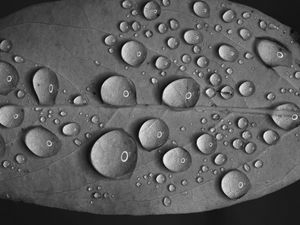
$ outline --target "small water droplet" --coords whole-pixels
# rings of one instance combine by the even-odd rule
[[[279,135],[276,131],[272,130],[266,130],[263,134],[263,140],[264,140],[266,144],[271,145],[275,145],[277,143],[279,139]]]
[[[62,129],[62,133],[67,136],[75,136],[79,134],[80,132],[80,125],[78,123],[72,122],[73,123],[68,123],[63,126]]]
[[[2,39],[4,40],[1,40],[0,45],[0,51],[6,52],[6,53],[10,51],[12,48],[12,42],[6,39]]]
[[[223,44],[219,46],[218,51],[219,57],[225,61],[229,62],[233,62],[236,61],[239,55],[237,49],[232,46],[228,44]]]
[[[217,154],[214,158],[214,164],[218,166],[224,165],[225,164],[227,160],[227,156],[224,154],[221,153]]]
[[[201,43],[203,40],[203,35],[199,32],[201,31],[195,30],[187,30],[186,32],[185,30],[183,37],[186,43],[190,45],[195,45]]]
[[[169,37],[167,40],[167,45],[170,49],[174,49],[178,48],[178,47],[180,43],[179,39],[175,37]]]
[[[169,25],[171,30],[177,30],[178,29],[180,25],[178,21],[179,20],[177,20],[173,18],[169,20]]]
[[[241,96],[242,95],[244,97],[248,97],[254,94],[255,90],[255,87],[253,82],[251,81],[245,81],[240,84],[238,89]]]
[[[198,16],[202,18],[206,18],[210,16],[210,8],[208,4],[206,2],[202,1],[196,1],[193,5],[193,12]]]
[[[160,70],[164,70],[169,68],[171,64],[171,62],[167,57],[163,56],[159,56],[155,61],[155,67]]]
[[[255,143],[251,142],[250,142],[246,144],[244,150],[247,154],[252,154],[256,151],[257,147]]]
[[[240,150],[243,146],[244,144],[242,140],[240,139],[234,139],[232,142],[232,147],[237,150]]]
[[[236,17],[236,12],[234,10],[230,9],[226,10],[222,15],[222,20],[227,23],[229,23],[233,21]]]
[[[20,153],[15,156],[15,161],[19,164],[24,164],[26,161],[26,157],[22,154]]]
[[[198,148],[198,150],[202,153],[206,155],[208,155],[212,153],[216,150],[217,146],[217,142],[215,138],[212,135],[204,133],[205,134],[200,135],[197,139],[196,144]]]
[[[252,37],[252,33],[246,28],[241,28],[239,31],[239,36],[244,40],[248,40]]]
[[[263,161],[259,160],[255,160],[253,164],[253,165],[255,168],[259,168],[263,167]]]
[[[163,163],[165,167],[169,170],[173,172],[182,172],[186,170],[191,166],[192,160],[190,153],[186,150],[180,147],[176,147],[176,148],[171,149],[164,154],[163,159]]]
[[[158,184],[162,184],[166,182],[166,176],[163,174],[158,174],[155,179]]]
[[[209,64],[209,59],[208,58],[204,56],[200,56],[197,60],[196,64],[197,62],[197,64],[200,68],[204,68],[208,66]]]
[[[107,36],[106,36],[104,40],[105,45],[110,46],[116,45],[115,44],[117,40],[115,36],[111,34]]]
[[[171,197],[166,196],[164,198],[163,196],[162,202],[165,207],[170,207],[172,203],[171,199],[169,198]]]
[[[228,86],[224,86],[220,91],[220,95],[223,99],[227,100],[232,98],[234,94],[234,91],[232,87],[227,85]]]
[[[210,84],[214,86],[218,86],[222,83],[222,79],[220,75],[216,73],[214,73],[210,75],[209,80]]]

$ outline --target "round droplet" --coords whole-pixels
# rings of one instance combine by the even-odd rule
[[[26,157],[22,154],[17,154],[15,157],[15,161],[19,164],[24,164],[26,161]]]
[[[111,34],[107,36],[106,36],[104,40],[104,42],[107,46],[111,46],[115,45],[115,44],[117,40],[115,36]]]
[[[214,159],[214,164],[218,166],[224,165],[225,164],[227,160],[227,156],[224,154],[220,153],[216,155]]]
[[[147,51],[144,45],[141,43],[137,41],[128,41],[122,46],[121,51],[121,56],[124,61],[125,62],[129,65],[134,67],[138,67],[139,66],[143,63],[146,58],[147,54]]]
[[[221,44],[223,45],[219,46],[218,51],[219,57],[225,61],[229,62],[233,62],[236,61],[239,55],[237,50],[233,46],[226,44]]]
[[[292,57],[290,51],[282,44],[276,41],[269,40],[265,39],[261,39],[256,42],[256,51],[258,55],[264,64],[271,67],[281,66],[285,66],[289,67],[292,63]]]
[[[244,150],[247,154],[252,154],[256,151],[257,147],[255,143],[251,142],[250,142],[246,144]]]
[[[157,29],[159,33],[163,34],[167,32],[168,28],[169,27],[165,24],[163,23],[159,23],[161,24],[158,24]]]
[[[249,190],[251,186],[250,180],[248,178],[244,173],[238,170],[232,170],[228,172],[222,177],[221,184],[221,189],[223,192],[228,198],[233,200],[238,199],[245,195]]]
[[[113,130],[101,136],[94,144],[90,153],[91,162],[94,168],[102,175],[106,177],[113,178],[118,178],[130,173],[134,170],[136,164],[137,158],[137,147],[135,142],[133,138],[123,130]]]
[[[138,31],[141,29],[141,25],[138,21],[134,21],[131,26],[133,31],[137,32]]]
[[[121,23],[120,21],[119,27],[120,31],[124,33],[129,31],[130,27],[129,29],[129,23],[126,21],[122,21]]]
[[[180,43],[179,39],[175,37],[169,37],[167,40],[167,45],[170,49],[174,49],[178,48],[178,47]]]
[[[122,0],[121,6],[125,9],[130,9],[132,6],[132,2],[129,0],[124,0],[123,2]]]
[[[157,18],[157,16],[158,18],[161,12],[161,8],[159,4],[155,1],[150,1],[146,3],[143,9],[143,14],[145,18],[149,20],[153,20]]]
[[[169,198],[171,197],[166,196],[164,198],[163,196],[162,202],[165,207],[170,207],[172,203],[171,199]]]
[[[0,51],[7,52],[9,52],[11,50],[12,46],[12,45],[11,41],[7,40],[8,39],[3,39],[2,41],[1,39],[0,46]]]
[[[179,147],[178,147],[171,149],[164,154],[163,159],[163,163],[165,167],[169,170],[173,172],[182,172],[186,170],[191,166],[192,160],[191,156],[189,152],[183,148]]]
[[[152,150],[161,146],[167,142],[169,135],[169,131],[168,127],[165,122],[160,119],[150,119],[145,122],[144,122],[140,128],[138,136],[141,144],[144,148],[148,150]]]
[[[163,56],[159,56],[155,61],[155,67],[160,70],[164,70],[169,68],[171,64],[171,62],[167,57]]]
[[[272,130],[268,130],[264,132],[263,135],[263,140],[264,140],[266,144],[270,145],[274,145],[278,142],[279,138],[279,134],[276,131]]]
[[[183,36],[186,43],[190,45],[195,45],[201,43],[203,40],[203,36],[199,31],[195,30],[188,30],[186,31],[185,31]]]
[[[37,156],[42,158],[54,156],[60,150],[61,146],[61,142],[56,135],[47,129],[41,126],[36,127],[32,128],[26,133],[25,138],[25,143],[27,147],[31,152]]]
[[[241,95],[245,97],[248,97],[254,94],[255,90],[255,87],[253,82],[251,81],[245,81],[240,84],[238,89],[240,94]]]
[[[275,108],[271,116],[276,125],[281,128],[286,130],[290,130],[298,126],[299,124],[299,107],[296,105],[292,103],[285,103],[287,104],[280,105]]]
[[[197,64],[200,68],[204,68],[208,66],[209,64],[209,59],[208,58],[204,56],[200,56],[197,60]]]
[[[13,105],[5,105],[7,106],[2,106],[0,109],[0,124],[5,127],[8,128],[13,128],[17,127],[21,125],[24,119],[24,110],[22,107]]]
[[[208,87],[205,91],[205,95],[206,94],[208,98],[213,98],[216,94],[216,93],[215,89],[209,87],[209,89]]]
[[[239,31],[239,33],[240,37],[244,40],[249,40],[252,36],[251,32],[247,29],[245,28],[241,28]]]
[[[190,78],[183,78],[174,81],[169,84],[164,90],[162,95],[162,99],[165,104],[171,107],[187,108],[195,106],[199,98],[200,94],[200,88],[198,83],[194,80]]]
[[[170,19],[169,21],[169,25],[171,30],[177,30],[178,29],[180,25],[178,21],[179,20],[177,20],[173,18],[174,19]]]
[[[173,192],[176,191],[176,186],[173,184],[169,184],[168,186],[168,190],[169,192]]]
[[[202,1],[198,1],[193,4],[193,12],[198,16],[202,18],[206,18],[210,16],[210,8],[208,4],[206,2]]]
[[[210,84],[214,86],[218,86],[222,83],[222,79],[220,75],[216,73],[214,73],[210,75],[209,80]]]
[[[87,100],[81,95],[76,96],[73,100],[73,104],[79,106],[86,105],[87,104]]]
[[[258,169],[259,168],[263,167],[263,161],[259,160],[255,160],[253,164],[254,167]]]
[[[229,9],[225,11],[222,15],[222,20],[227,23],[229,23],[233,21],[236,17],[236,12],[233,10]]]
[[[158,174],[155,179],[158,184],[162,184],[166,182],[166,176],[163,174]]]
[[[36,94],[41,105],[53,105],[55,104],[55,100],[57,95],[59,86],[58,79],[56,73],[51,70],[48,68],[43,67],[36,71],[33,77],[33,86]]]
[[[212,153],[216,150],[217,146],[217,142],[215,138],[212,135],[204,133],[205,134],[200,135],[197,139],[196,144],[198,148],[198,150],[202,153],[206,155],[208,155]]]
[[[135,105],[136,103],[136,90],[134,85],[132,81],[122,76],[111,76],[104,81],[101,87],[100,94],[101,92],[101,97],[104,103],[117,106],[124,106]]]
[[[80,132],[80,125],[78,123],[73,122],[65,124],[62,128],[62,133],[67,136],[75,136],[79,134]]]
[[[224,86],[220,91],[220,95],[223,99],[227,100],[232,98],[234,94],[234,91],[232,87],[230,86]]]
[[[0,95],[6,95],[12,91],[17,85],[19,80],[19,75],[15,67],[8,63],[3,61],[0,61]]]

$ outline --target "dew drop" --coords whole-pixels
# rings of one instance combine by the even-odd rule
[[[234,10],[230,9],[226,10],[222,15],[222,20],[227,23],[229,23],[233,21],[236,17],[236,12]]]
[[[184,78],[173,81],[164,89],[162,96],[162,99],[165,104],[171,107],[185,108],[194,107],[197,102],[199,98],[200,94],[200,88],[198,83],[194,80],[190,78]]]
[[[204,56],[200,56],[197,60],[196,64],[197,62],[197,64],[200,68],[204,68],[208,66],[209,64],[209,59],[208,58]]]
[[[202,18],[206,18],[210,16],[210,8],[208,4],[206,2],[202,1],[196,1],[193,5],[193,12],[198,16]]]
[[[252,154],[256,151],[257,147],[255,143],[251,142],[250,142],[246,144],[244,150],[247,154]]]
[[[285,130],[290,130],[294,128],[299,125],[299,117],[298,112],[299,114],[299,107],[292,103],[285,103],[287,104],[280,105],[275,108],[271,116],[276,125],[281,128]]]
[[[185,30],[183,37],[186,43],[190,45],[195,45],[201,43],[203,40],[203,35],[199,32],[201,31],[193,30],[187,30],[186,32]]]
[[[242,140],[240,139],[234,139],[232,142],[232,147],[237,150],[240,150],[243,146],[244,144]]]
[[[220,95],[223,99],[227,100],[232,98],[234,94],[234,91],[232,87],[227,85],[223,87],[220,91]]]
[[[130,9],[132,6],[132,2],[129,0],[124,0],[124,2],[123,0],[121,4],[122,8],[126,9]]]
[[[54,156],[60,150],[61,146],[61,142],[56,135],[47,129],[41,126],[38,126],[33,128],[29,129],[25,135],[25,143],[27,147],[31,152],[37,156],[42,158]]]
[[[146,121],[145,121],[140,128],[138,136],[141,144],[144,148],[148,150],[152,150],[161,146],[167,142],[169,135],[169,131],[168,127],[165,122],[160,119],[150,119]]]
[[[169,192],[173,192],[176,191],[176,186],[173,184],[169,184],[168,187],[167,187]]]
[[[171,64],[171,62],[167,57],[163,56],[159,56],[155,61],[155,67],[159,70],[164,70],[169,68]]]
[[[58,92],[59,85],[57,76],[53,71],[48,68],[43,67],[36,71],[33,77],[33,86],[36,94],[41,105],[53,105],[55,104],[55,100]]]
[[[124,33],[129,31],[129,23],[126,21],[122,21],[121,23],[120,21],[119,27],[120,31]]]
[[[221,184],[221,189],[226,196],[230,199],[233,200],[238,199],[245,195],[249,190],[251,186],[250,180],[248,178],[244,173],[240,171],[235,169],[228,172],[222,177]]]
[[[245,28],[241,28],[239,31],[239,36],[244,40],[248,40],[252,37],[252,33],[247,29]]]
[[[198,148],[198,150],[202,153],[206,155],[208,155],[212,153],[216,150],[217,146],[217,142],[215,138],[212,135],[205,133],[201,135],[197,138],[196,144]]]
[[[171,199],[169,198],[171,197],[166,196],[164,198],[163,196],[162,202],[165,207],[170,207],[172,203]]]
[[[24,110],[22,107],[13,105],[5,105],[0,108],[0,124],[5,127],[8,128],[13,128],[17,127],[21,125],[24,119]]]
[[[237,50],[233,46],[226,44],[221,44],[223,45],[219,46],[218,51],[219,57],[225,61],[229,62],[233,62],[236,61],[239,55]]]
[[[166,182],[166,176],[163,174],[158,174],[155,179],[158,184],[162,184]]]
[[[245,81],[243,82],[239,85],[239,86],[238,90],[241,96],[242,95],[244,97],[248,97],[254,94],[255,90],[255,87],[253,82],[251,81]]]
[[[144,45],[141,43],[137,41],[128,41],[122,46],[121,51],[121,56],[125,63],[126,63],[131,66],[136,67],[140,66],[144,61],[145,60],[147,55],[147,51]]]
[[[161,12],[161,8],[159,4],[155,1],[150,1],[146,3],[143,9],[143,14],[145,18],[149,20],[153,20],[159,17],[159,16]]]
[[[135,105],[136,103],[136,91],[135,86],[132,81],[128,79],[123,76],[111,76],[104,81],[101,87],[100,94],[101,92],[101,97],[104,103],[111,105],[120,106],[124,106]]]
[[[3,39],[2,41],[1,39],[0,46],[0,51],[5,52],[6,52],[6,53],[10,51],[12,47],[12,45],[11,41],[7,40],[8,39]]]
[[[169,170],[173,172],[182,172],[186,170],[191,166],[192,160],[191,156],[189,152],[183,148],[179,147],[178,147],[171,149],[164,154],[163,159],[163,163],[165,167]]]
[[[106,133],[99,138],[94,144],[91,150],[90,155],[91,162],[94,168],[103,176],[115,179],[123,176],[130,173],[134,170],[136,164],[137,158],[137,147],[135,142],[131,136],[122,130],[113,130],[107,133]]]
[[[259,168],[263,167],[263,161],[259,160],[255,160],[253,164],[254,167],[258,169]]]
[[[159,33],[163,34],[167,32],[168,30],[168,26],[166,24],[162,23],[160,23],[159,25],[158,23],[157,29]]]
[[[175,37],[169,37],[167,40],[167,45],[170,49],[174,49],[178,48],[178,47],[180,43],[179,39]]]
[[[79,134],[80,132],[80,126],[79,124],[75,122],[73,122],[65,124],[62,128],[62,133],[67,136],[75,136]]]
[[[79,95],[75,97],[72,102],[73,102],[73,104],[78,106],[82,106],[87,104],[87,100],[81,95]]]
[[[111,34],[107,36],[106,36],[104,40],[105,45],[110,46],[116,45],[115,44],[117,40],[115,36]]]
[[[177,30],[178,29],[180,25],[178,21],[179,20],[177,20],[173,18],[174,19],[170,19],[169,21],[169,25],[171,30]]]
[[[263,134],[263,140],[264,140],[266,144],[271,145],[275,145],[277,143],[279,139],[279,135],[276,131],[272,130],[266,130]]]
[[[222,83],[222,79],[220,75],[216,73],[214,73],[210,75],[209,80],[210,84],[214,86],[218,86]]]
[[[17,85],[19,80],[19,75],[15,67],[8,63],[3,61],[0,61],[0,95],[6,95],[12,91]]]
[[[224,165],[225,164],[227,160],[227,156],[224,154],[221,153],[217,154],[214,158],[214,164],[218,166]]]
[[[26,157],[22,154],[20,153],[15,156],[15,161],[19,164],[24,164],[26,161]]]

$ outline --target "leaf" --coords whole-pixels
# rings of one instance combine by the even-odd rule
[[[299,47],[289,34],[290,28],[247,6],[217,0],[205,1],[137,1],[130,0],[118,1],[68,0],[32,6],[7,17],[0,21],[0,71],[2,91],[0,97],[0,154],[1,160],[0,189],[1,197],[24,201],[46,206],[100,214],[129,214],[133,215],[199,212],[228,206],[266,195],[298,180],[300,155],[298,150],[299,134]]]

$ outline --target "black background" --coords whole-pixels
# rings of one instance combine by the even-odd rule
[[[140,224],[145,225],[162,224],[175,225],[180,224],[191,225],[195,224],[200,225],[228,225],[271,225],[300,224],[298,215],[300,208],[300,181],[299,181],[279,191],[256,200],[250,201],[227,208],[203,213],[199,213],[180,215],[142,216],[137,217],[131,216],[105,216],[74,212],[63,210],[44,207],[17,202],[13,202],[6,200],[0,200],[0,224],[19,225],[32,225],[37,224],[42,225],[59,224],[82,225],[105,224]],[[298,0],[288,0],[284,1],[268,0],[235,0],[233,1],[251,6],[271,16],[298,31],[300,31],[299,5]],[[46,0],[0,0],[0,18],[29,5],[42,2],[46,2]]]

